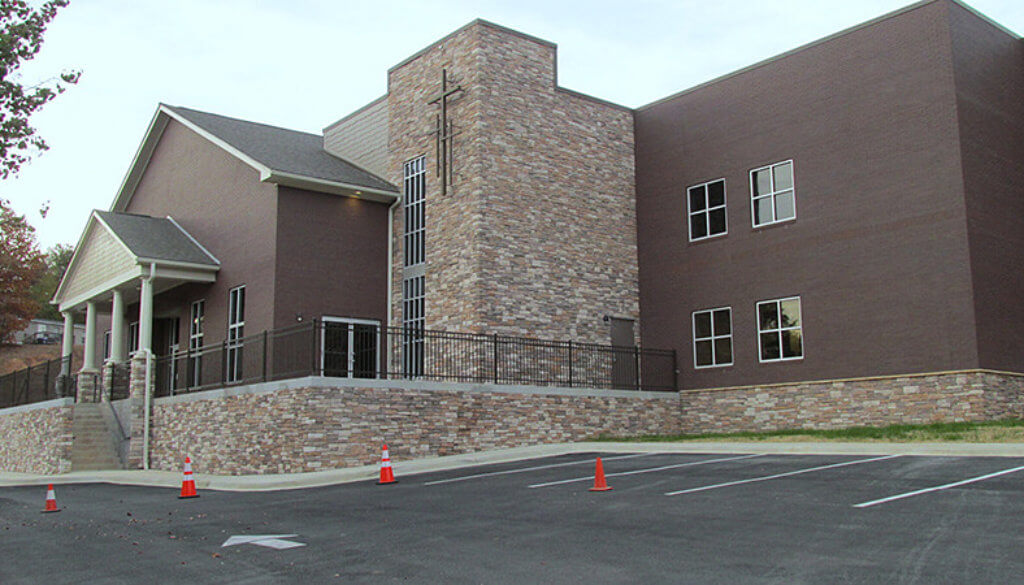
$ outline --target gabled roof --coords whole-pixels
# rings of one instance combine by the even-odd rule
[[[51,302],[59,304],[62,311],[71,309],[120,287],[142,276],[158,277],[170,282],[212,282],[220,268],[220,262],[171,217],[160,218],[150,216],[117,212],[96,211],[92,212],[71,259]]]
[[[212,266],[219,266],[219,262],[188,233],[170,217],[163,218],[127,213],[95,211],[96,215],[101,221],[135,256],[141,259]]]
[[[397,199],[400,190],[384,179],[348,161],[333,155],[323,149],[323,136],[218,115],[191,109],[160,104],[112,207],[111,211],[124,211],[139,183],[158,142],[170,120],[177,121],[258,171],[261,181],[311,190],[390,203]]]
[[[394,185],[359,167],[329,153],[323,149],[323,136],[218,115],[181,107],[165,105],[167,109],[180,115],[273,170],[387,191],[393,191],[397,194],[398,190]]]

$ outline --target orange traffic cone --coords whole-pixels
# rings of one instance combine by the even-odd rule
[[[380,470],[380,478],[376,485],[390,484],[397,483],[392,470],[388,447],[385,443],[382,452],[382,460]]]
[[[60,512],[61,510],[57,506],[53,484],[48,484],[47,492],[44,511],[41,512],[45,513]]]
[[[181,491],[179,499],[199,497],[196,490],[190,457],[186,457],[184,465],[184,473]]]
[[[598,457],[596,463],[595,479],[594,486],[588,491],[608,491],[612,489],[606,482],[602,461],[600,457]]]

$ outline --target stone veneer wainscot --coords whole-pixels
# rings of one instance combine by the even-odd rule
[[[307,378],[285,382],[276,382],[157,399],[154,406],[152,467],[177,471],[185,455],[192,457],[197,473],[236,474],[306,472],[379,463],[382,442],[389,444],[392,458],[396,461],[513,447],[584,440],[602,434],[662,434],[679,432],[678,394],[665,393],[503,386],[463,386],[459,389],[441,383],[365,380],[355,384],[343,379]]]

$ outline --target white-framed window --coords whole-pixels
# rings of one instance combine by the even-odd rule
[[[409,267],[421,264],[425,261],[425,195],[426,183],[425,156],[421,156],[404,163],[404,190],[405,194],[404,213],[404,266]]]
[[[404,167],[404,190],[405,194],[404,215],[404,248],[402,294],[402,324],[403,328],[402,349],[402,361],[403,371],[410,377],[422,375],[424,360],[425,298],[425,236],[426,232],[425,215],[426,180],[425,156],[420,156],[405,162]]]
[[[403,355],[403,370],[410,377],[422,375],[424,364],[425,297],[424,292],[424,276],[417,276],[403,280],[403,335],[402,339]]]
[[[225,378],[228,383],[241,380],[243,376],[243,345],[244,331],[245,285],[230,289],[229,294],[227,342],[227,352],[225,362]]]
[[[689,237],[690,241],[696,241],[727,234],[726,199],[726,187],[724,178],[689,187],[687,191]]]
[[[139,322],[135,321],[130,323],[128,327],[128,339],[127,348],[129,356],[131,355],[139,349]]]
[[[189,326],[189,374],[188,372],[190,386],[202,386],[202,357],[201,353],[204,343],[205,299],[191,303]]]
[[[692,314],[694,359],[694,368],[719,367],[733,365],[733,351],[731,317],[731,307],[721,307],[719,308],[696,311]]]
[[[111,356],[111,349],[112,331],[107,329],[104,333],[103,361],[108,360]]]
[[[802,330],[802,319],[801,300],[799,296],[757,302],[759,357],[760,362],[769,362],[802,359],[804,354]]]
[[[795,219],[796,213],[793,161],[789,160],[750,170],[751,202],[752,223],[754,227],[758,227]]]

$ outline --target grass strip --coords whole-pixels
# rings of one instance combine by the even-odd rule
[[[755,441],[790,442],[800,441],[895,442],[1024,442],[1024,420],[1015,418],[977,422],[958,422],[909,425],[900,424],[876,427],[862,426],[837,429],[784,429],[761,432],[741,432],[665,435],[620,436],[600,435],[595,439],[601,441],[640,442],[734,441]]]

